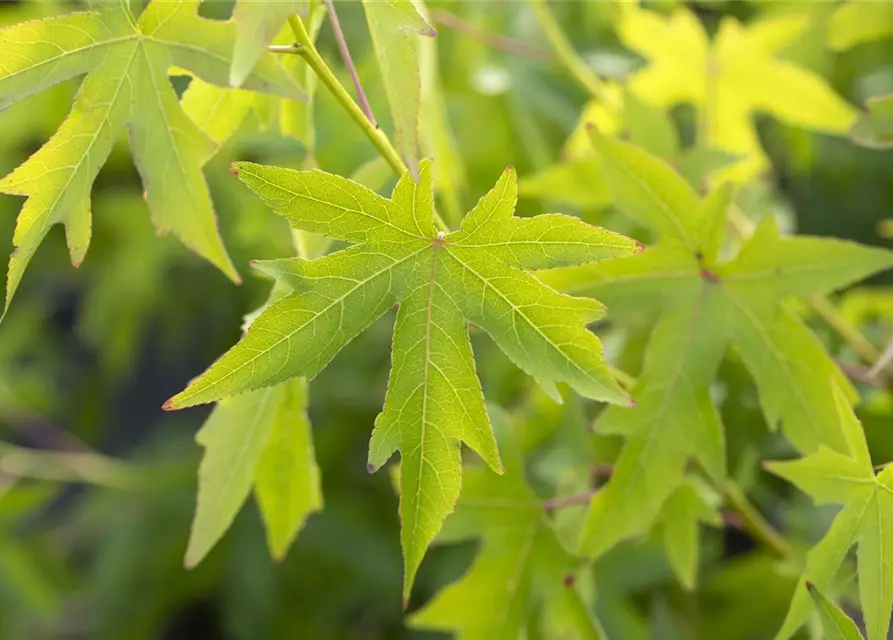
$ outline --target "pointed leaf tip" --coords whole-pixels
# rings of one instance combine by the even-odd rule
[[[376,473],[377,472],[377,468],[374,464],[370,463],[369,462],[366,466],[367,473],[372,474]]]
[[[566,573],[563,578],[563,586],[568,589],[572,588],[575,584],[575,576],[571,573]]]
[[[177,409],[174,405],[174,400],[172,397],[163,403],[162,408],[163,411],[170,411],[177,410]]]
[[[229,166],[229,170],[232,175],[237,178],[239,178],[240,174],[238,169],[235,163],[231,163]]]
[[[645,244],[640,241],[635,241],[636,243],[636,249],[635,253],[638,254],[644,252],[646,248]]]

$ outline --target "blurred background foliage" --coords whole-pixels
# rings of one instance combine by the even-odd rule
[[[190,572],[181,567],[194,506],[199,450],[192,437],[209,412],[206,408],[165,415],[160,404],[238,339],[243,316],[264,302],[271,284],[248,269],[248,260],[288,256],[292,251],[288,227],[227,173],[227,163],[236,158],[297,167],[307,151],[300,142],[280,137],[251,115],[205,169],[227,247],[245,282],[238,288],[171,238],[156,238],[124,139],[100,173],[94,189],[94,239],[82,268],[70,267],[59,227],[38,252],[0,332],[0,472],[0,638],[178,639],[225,638],[401,639],[439,637],[405,628],[400,607],[401,567],[396,498],[385,474],[369,476],[364,468],[369,434],[385,393],[392,315],[347,347],[312,384],[310,413],[325,497],[325,511],[312,516],[283,563],[270,561],[257,509],[251,503],[206,561]],[[530,7],[522,2],[428,2],[435,25],[445,103],[464,166],[463,207],[470,207],[509,164],[525,179],[547,170],[559,161],[588,96],[557,66]],[[769,638],[778,627],[797,577],[731,524],[706,529],[699,591],[681,589],[663,553],[658,533],[647,541],[620,546],[593,567],[601,621],[614,638]],[[893,247],[882,220],[893,217],[893,155],[760,118],[757,127],[773,171],[748,186],[738,204],[750,216],[779,215],[789,229]],[[585,432],[597,408],[569,396],[564,406],[553,405],[483,336],[473,338],[486,398],[509,410],[523,425],[532,484],[546,495],[577,491],[593,464],[609,462],[617,443]],[[751,379],[733,356],[724,363],[716,390],[729,436],[730,469],[764,514],[803,550],[821,535],[833,514],[762,471],[755,461],[787,452],[780,435],[767,433]],[[727,14],[745,21],[776,12],[808,12],[814,25],[782,55],[819,73],[854,106],[893,90],[893,47],[889,38],[858,43],[838,52],[828,49],[824,33],[836,3],[797,1],[648,2],[658,12],[688,3],[711,32]],[[601,77],[621,79],[643,61],[623,46],[614,32],[612,2],[554,2],[553,10],[579,54]],[[15,104],[0,114],[0,174],[6,174],[36,150],[66,116],[78,79]],[[348,176],[377,156],[334,100],[322,89],[316,98],[316,163],[326,170]],[[893,277],[888,273],[834,299],[845,322],[880,348],[893,336]],[[342,2],[339,15],[376,116],[389,131],[386,105],[360,3]],[[889,383],[859,386],[864,398],[859,410],[876,463],[893,459],[893,395]],[[423,565],[410,609],[415,609],[468,568],[475,544],[437,546]],[[637,231],[608,209],[552,200],[548,188],[520,201],[521,214],[559,209],[630,234]],[[602,331],[610,359],[635,372],[646,334],[629,326],[623,335]],[[0,4],[0,25],[77,9],[75,2],[7,1]],[[859,374],[857,355],[819,317],[808,317],[833,354]],[[9,249],[20,198],[0,197],[0,243]],[[324,24],[318,48],[334,67],[344,72],[331,30]],[[692,110],[683,106],[671,112],[685,142],[693,138]],[[202,13],[226,19],[231,4],[207,1]],[[579,508],[562,511],[561,518],[579,518]],[[189,78],[173,78],[177,89],[185,89]]]

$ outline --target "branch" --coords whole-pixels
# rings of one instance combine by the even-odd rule
[[[551,11],[546,0],[528,0],[557,58],[577,82],[594,97],[600,97],[604,91],[604,83],[580,57],[576,52]]]
[[[584,504],[588,503],[598,490],[592,489],[583,492],[551,498],[542,502],[542,508],[546,511],[551,511],[557,509]]]
[[[494,34],[482,29],[458,16],[443,9],[432,9],[429,14],[435,23],[449,28],[491,47],[502,50],[508,53],[533,59],[544,60],[551,58],[549,53],[538,48],[499,34]]]
[[[333,32],[337,42],[343,59],[353,82],[361,108],[371,124],[378,129],[378,126],[359,78],[357,71],[350,54],[349,49],[336,12],[333,0],[324,0],[327,8]]]
[[[782,534],[769,523],[749,500],[746,495],[737,484],[730,480],[725,483],[723,494],[727,504],[737,516],[741,518],[741,527],[777,555],[782,558],[789,558],[793,552],[791,544],[784,538]]]

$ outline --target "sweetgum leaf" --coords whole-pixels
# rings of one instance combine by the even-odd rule
[[[458,498],[460,481],[460,441],[469,444],[495,471],[501,468],[474,365],[467,327],[470,321],[489,333],[511,360],[557,398],[556,382],[565,382],[586,398],[623,404],[630,403],[603,361],[601,343],[584,325],[604,315],[599,302],[563,295],[542,284],[526,271],[589,262],[638,252],[638,242],[557,213],[522,219],[512,217],[518,192],[514,170],[507,169],[494,187],[465,218],[460,229],[448,234],[435,228],[430,161],[422,162],[418,184],[408,172],[401,177],[390,201],[349,180],[320,171],[295,171],[240,162],[234,166],[241,180],[298,229],[357,244],[315,260],[288,259],[261,263],[258,267],[288,283],[296,291],[274,303],[254,321],[243,340],[165,405],[174,410],[269,386],[296,376],[313,378],[342,347],[398,302],[391,370],[384,410],[376,421],[369,452],[370,470],[376,470],[400,449],[402,541],[406,566],[404,596],[408,593],[423,554]]]
[[[93,10],[24,23],[0,30],[0,103],[12,103],[72,77],[86,73],[71,112],[47,144],[0,182],[0,192],[28,197],[17,222],[7,282],[6,310],[35,251],[53,224],[64,223],[72,261],[76,266],[83,260],[91,235],[90,196],[91,186],[120,133],[127,127],[136,165],[142,178],[153,223],[159,232],[173,232],[191,249],[212,263],[234,280],[239,280],[220,238],[202,167],[217,147],[183,112],[167,76],[171,67],[183,68],[211,83],[227,84],[235,27],[230,23],[199,18],[197,0],[170,2],[154,0],[136,21],[126,1],[97,3]],[[303,98],[303,92],[270,55],[265,55],[244,83],[246,88],[293,98]]]
[[[225,533],[253,488],[267,529],[267,538],[271,553],[277,559],[284,557],[294,537],[310,513],[322,509],[320,482],[306,412],[306,382],[297,379],[223,401],[215,409],[197,435],[197,440],[205,449],[200,467],[197,506],[185,560],[186,567],[196,566]]]
[[[827,592],[851,546],[858,544],[857,567],[860,598],[868,640],[881,640],[887,637],[893,603],[893,540],[889,533],[893,528],[893,467],[887,466],[876,476],[862,428],[844,394],[835,387],[833,395],[836,406],[835,416],[840,421],[848,448],[842,453],[823,446],[811,455],[794,461],[766,463],[769,470],[791,482],[810,495],[818,503],[837,503],[843,506],[825,536],[808,554],[806,568],[795,593],[787,616],[776,638],[789,638],[807,619],[811,609],[807,586],[811,583],[814,589]]]
[[[572,637],[591,640],[605,640],[604,630],[583,601],[573,575],[582,562],[563,549],[543,509],[542,504],[528,484],[524,474],[523,433],[500,410],[490,410],[505,464],[505,474],[501,476],[481,466],[466,470],[462,492],[455,513],[451,515],[444,530],[450,541],[481,538],[481,549],[467,574],[438,593],[434,599],[410,618],[410,625],[418,628],[453,632],[458,640],[482,640],[523,637],[533,602],[540,601],[563,610],[565,622],[573,627]]]
[[[721,189],[700,201],[691,187],[667,165],[639,149],[593,132],[593,141],[618,208],[660,235],[658,246],[640,255],[597,264],[555,270],[539,274],[543,281],[564,290],[605,299],[618,317],[647,310],[658,315],[639,380],[633,391],[638,406],[628,411],[610,407],[596,421],[595,430],[627,438],[609,483],[594,496],[580,545],[590,555],[600,556],[620,541],[646,533],[682,479],[687,462],[694,458],[720,487],[725,473],[724,436],[718,413],[710,396],[710,387],[728,344],[732,344],[756,381],[764,414],[771,429],[780,423],[790,441],[802,452],[812,452],[821,444],[844,451],[845,443],[836,417],[831,382],[834,378],[852,395],[852,388],[817,339],[785,305],[786,298],[829,292],[893,265],[893,252],[831,238],[781,237],[773,218],[768,215],[733,260],[719,263],[718,252],[725,226],[729,193]]]
[[[763,112],[792,125],[832,134],[845,135],[857,114],[856,110],[834,92],[824,79],[810,71],[778,57],[781,50],[795,41],[809,26],[809,16],[793,14],[767,18],[745,25],[730,16],[723,17],[712,43],[699,19],[688,9],[680,7],[667,16],[641,8],[635,3],[624,3],[617,32],[623,43],[649,60],[648,66],[630,76],[628,87],[632,93],[646,102],[663,108],[688,102],[696,108],[703,137],[701,145],[744,158],[719,175],[745,181],[768,168],[769,162],[759,143],[752,113]]]

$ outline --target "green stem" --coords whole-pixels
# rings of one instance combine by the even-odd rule
[[[400,176],[408,170],[405,164],[382,130],[372,124],[335,75],[317,51],[299,16],[293,14],[288,20],[297,43],[302,45],[299,53],[371,142],[396,174]]]
[[[605,87],[604,83],[579,56],[568,39],[545,0],[528,0],[544,32],[549,43],[558,59],[580,85],[594,97],[601,97]]]
[[[320,55],[298,15],[293,14],[288,21],[296,41],[300,48],[299,52],[308,65],[341,105],[355,123],[372,143],[380,154],[399,178],[409,170],[383,130],[373,124],[339,81],[337,77]],[[441,230],[448,231],[449,229],[439,214],[435,211],[435,222]]]
[[[737,484],[730,480],[725,483],[723,492],[727,505],[741,517],[745,528],[749,533],[777,555],[782,558],[790,557],[793,551],[790,544],[760,513]]]
[[[80,482],[117,488],[126,488],[135,486],[135,474],[131,468],[116,460],[98,454],[87,452],[64,452],[33,449],[4,444],[0,447],[0,476],[9,476],[15,478],[27,478],[66,482]]]

